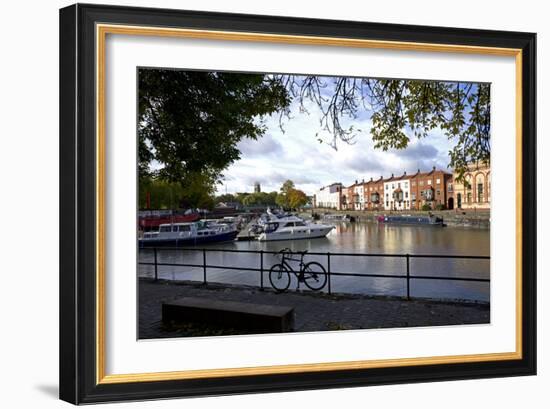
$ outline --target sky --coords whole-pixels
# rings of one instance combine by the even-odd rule
[[[244,139],[238,145],[242,158],[225,169],[222,184],[218,186],[217,194],[244,192],[253,192],[254,182],[260,182],[262,192],[278,191],[285,180],[291,179],[297,188],[312,196],[317,189],[335,182],[340,182],[347,186],[358,180],[391,176],[392,172],[396,175],[415,173],[419,169],[423,171],[431,170],[434,165],[439,169],[450,171],[447,167],[449,162],[448,152],[454,146],[440,130],[435,129],[425,138],[419,139],[411,135],[409,146],[405,149],[386,151],[375,149],[370,135],[371,123],[367,115],[363,115],[349,123],[362,130],[354,137],[353,144],[338,141],[336,150],[326,142],[320,143],[317,139],[332,140],[332,135],[322,131],[320,124],[321,113],[317,106],[312,103],[306,106],[308,113],[300,113],[297,101],[291,104],[292,118],[283,120],[284,133],[280,128],[278,113],[265,119],[266,131],[263,137],[256,140]]]

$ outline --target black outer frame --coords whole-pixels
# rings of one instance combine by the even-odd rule
[[[196,396],[300,390],[524,375],[536,375],[536,89],[536,34],[526,33],[341,21],[159,9],[76,4],[60,10],[60,358],[60,398],[73,404]],[[171,381],[145,382],[96,385],[96,255],[95,242],[96,202],[95,179],[96,172],[95,71],[95,23],[105,23],[168,27],[200,28],[214,30],[321,36],[363,39],[497,47],[522,49],[523,167],[522,261],[523,277],[522,309],[523,315],[523,358],[519,360],[368,369]]]

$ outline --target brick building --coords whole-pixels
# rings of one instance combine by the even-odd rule
[[[452,191],[449,193],[449,197],[447,203],[447,208],[474,209],[490,209],[491,195],[491,189],[490,168],[485,165],[470,165],[464,176],[464,181],[459,182],[456,173],[453,176],[453,180],[450,187]]]
[[[459,183],[456,175],[434,168],[427,172],[421,172],[419,168],[416,173],[408,175],[405,171],[402,175],[397,176],[393,174],[387,179],[382,178],[358,181],[347,187],[338,182],[321,188],[316,192],[314,199],[314,207],[342,210],[420,210],[427,205],[431,210],[460,208],[465,209],[490,209],[490,167],[471,166],[465,176],[466,183]]]
[[[372,178],[368,181],[364,183],[364,201],[366,210],[379,210],[383,208],[383,200],[384,180],[382,175],[377,181]]]

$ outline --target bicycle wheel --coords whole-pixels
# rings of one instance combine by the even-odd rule
[[[283,292],[289,288],[291,280],[290,275],[287,269],[284,265],[280,264],[276,264],[271,267],[269,274],[269,279],[272,286],[277,292]]]
[[[321,290],[326,284],[327,280],[327,276],[325,268],[318,262],[313,261],[308,263],[304,267],[304,281],[307,287],[315,291]]]

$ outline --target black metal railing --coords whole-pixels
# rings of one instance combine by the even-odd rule
[[[317,256],[326,257],[327,289],[328,294],[332,294],[332,286],[331,277],[335,276],[348,277],[359,277],[399,279],[406,280],[406,298],[411,299],[411,280],[431,280],[489,283],[490,279],[481,278],[417,275],[411,275],[411,259],[450,259],[473,260],[489,260],[490,256],[456,255],[416,254],[354,253],[328,252],[324,253],[307,251],[307,256]],[[153,251],[153,262],[139,261],[138,265],[149,265],[154,267],[154,281],[159,280],[158,267],[183,267],[202,268],[203,276],[203,284],[207,285],[207,269],[214,269],[260,272],[259,288],[264,291],[264,275],[266,271],[264,267],[264,254],[279,255],[278,251],[207,248],[158,247],[139,249]],[[331,261],[332,257],[361,257],[400,258],[405,260],[405,274],[383,274],[340,272],[331,270]],[[207,254],[212,252],[228,253],[259,254],[259,268],[207,264]],[[202,263],[175,263],[158,261],[158,254],[162,251],[177,251],[202,252]],[[301,252],[293,252],[289,254],[301,254]]]

